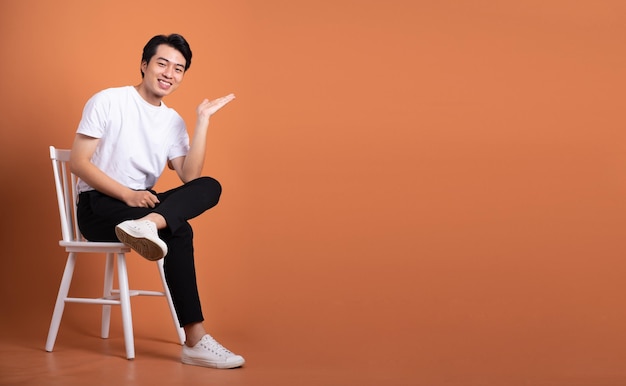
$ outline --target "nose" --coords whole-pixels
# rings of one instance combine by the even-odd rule
[[[172,78],[173,74],[173,66],[169,65],[164,69],[163,74],[164,76],[168,78]]]

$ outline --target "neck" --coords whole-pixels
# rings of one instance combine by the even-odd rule
[[[135,88],[139,94],[144,100],[150,104],[157,106],[160,106],[162,101],[162,97],[153,94],[148,92],[147,91],[143,86],[143,83],[140,84],[136,86],[135,87]]]

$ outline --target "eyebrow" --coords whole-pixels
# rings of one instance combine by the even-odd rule
[[[173,62],[171,62],[171,61],[167,59],[162,57],[158,57],[157,60],[161,60],[165,61],[169,63],[174,63],[175,65],[176,66],[185,68],[183,67],[186,67],[182,64],[177,63]]]

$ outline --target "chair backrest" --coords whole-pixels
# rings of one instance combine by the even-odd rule
[[[53,146],[50,146],[50,157],[52,161],[53,172],[61,223],[62,237],[63,241],[67,242],[74,241],[82,241],[84,240],[78,228],[76,211],[77,193],[76,189],[77,181],[76,176],[71,173],[69,166],[70,155],[71,151],[66,149],[57,149]]]

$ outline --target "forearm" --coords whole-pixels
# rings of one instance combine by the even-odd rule
[[[110,177],[93,164],[91,160],[97,146],[99,139],[86,136],[78,133],[75,138],[70,156],[70,171],[77,176],[91,187],[103,193],[126,202],[127,195],[133,191]]]
[[[209,122],[209,117],[229,102],[235,98],[233,94],[228,95],[211,101],[204,99],[197,108],[198,119],[196,125],[188,154],[181,163],[177,161],[172,163],[179,176],[184,183],[188,182],[201,176],[202,170],[204,163],[206,151],[206,145]]]
[[[206,121],[202,120],[199,120],[195,128],[189,151],[184,161],[182,169],[181,178],[184,183],[188,182],[201,176],[206,154],[206,147],[208,127],[208,118]]]
[[[110,177],[90,162],[88,161],[71,160],[70,165],[72,172],[82,180],[97,191],[125,202],[128,194],[131,190]]]

